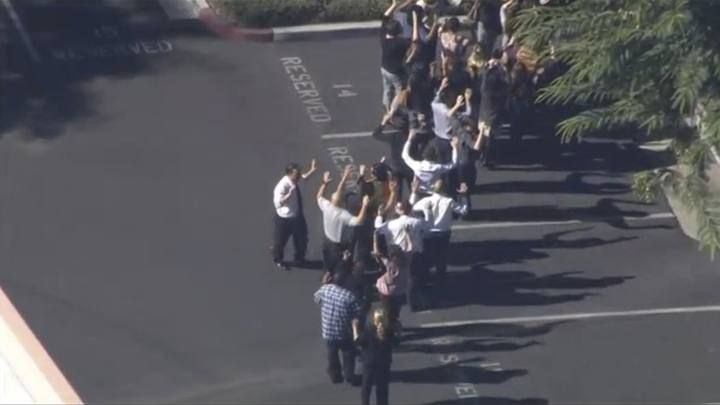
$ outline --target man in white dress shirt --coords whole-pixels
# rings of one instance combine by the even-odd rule
[[[363,223],[367,214],[370,198],[366,195],[362,201],[362,206],[357,216],[352,215],[351,213],[342,207],[344,189],[351,172],[351,166],[347,166],[344,171],[343,175],[337,186],[337,188],[329,200],[324,197],[325,191],[328,185],[332,180],[330,177],[330,172],[325,172],[323,176],[322,183],[317,194],[317,201],[323,215],[323,227],[324,231],[323,248],[323,259],[325,270],[331,273],[335,272],[335,268],[342,258],[343,251],[349,249],[349,246],[343,246],[342,241],[342,237],[343,229],[348,226],[352,227],[357,226]]]
[[[416,130],[410,130],[408,138],[404,146],[402,153],[403,160],[412,171],[419,182],[418,191],[425,194],[432,194],[432,187],[436,180],[441,178],[448,172],[457,166],[458,162],[460,141],[457,137],[451,137],[450,142],[452,150],[451,163],[439,163],[439,158],[437,150],[432,147],[426,147],[423,153],[423,160],[416,160],[410,154],[411,146],[416,136]]]
[[[283,260],[285,246],[292,235],[293,240],[295,264],[301,266],[305,263],[305,257],[308,241],[307,226],[303,211],[302,195],[299,186],[300,180],[309,178],[317,169],[316,159],[312,159],[308,172],[302,173],[299,164],[291,163],[286,167],[285,175],[274,188],[273,201],[275,210],[272,255],[277,269],[287,270],[291,269]]]
[[[466,215],[468,207],[467,200],[467,185],[463,183],[458,190],[459,202],[448,196],[443,179],[437,179],[433,186],[433,191],[431,195],[418,200],[418,183],[414,182],[410,202],[413,206],[414,211],[422,213],[427,223],[427,229],[423,242],[427,268],[435,266],[436,271],[435,276],[437,283],[442,283],[446,272],[451,234],[451,227],[454,215]]]
[[[423,248],[423,238],[426,228],[426,223],[423,218],[412,217],[412,207],[409,202],[396,202],[395,209],[396,218],[384,222],[382,212],[375,218],[375,228],[378,235],[385,237],[387,247],[396,246],[403,252],[409,265],[409,285],[407,297],[407,302],[413,312],[421,308],[420,290],[427,282],[424,260],[422,256]]]

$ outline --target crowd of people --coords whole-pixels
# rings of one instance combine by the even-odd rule
[[[326,194],[333,181],[330,172],[325,172],[315,198],[323,219],[322,263],[326,272],[314,299],[321,306],[322,336],[327,345],[329,378],[333,382],[361,383],[355,373],[355,359],[358,347],[362,355],[362,404],[368,404],[373,386],[378,404],[387,404],[392,347],[399,343],[401,306],[406,302],[412,312],[431,308],[434,292],[442,290],[447,269],[453,219],[467,215],[471,209],[468,194],[477,180],[478,166],[491,168],[497,157],[492,146],[502,125],[509,126],[510,140],[516,146],[530,129],[535,133],[552,132],[555,124],[552,108],[534,103],[536,91],[562,74],[562,66],[552,55],[540,61],[534,51],[517,44],[513,30],[513,17],[524,7],[553,6],[552,0],[476,0],[469,14],[474,26],[468,30],[457,17],[440,18],[439,1],[408,0],[401,4],[394,0],[382,17],[381,42],[382,118],[372,137],[390,144],[388,153],[376,163],[360,166],[357,181],[350,181],[354,168],[347,167],[334,186],[329,199]],[[273,258],[277,268],[288,270],[282,251],[292,236],[296,265],[303,266],[308,240],[299,183],[318,169],[314,160],[307,171],[292,163],[274,190],[275,218]],[[371,310],[376,299],[381,303]]]

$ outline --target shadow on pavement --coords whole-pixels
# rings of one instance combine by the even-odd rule
[[[558,171],[581,172],[628,173],[660,167],[662,163],[655,159],[650,159],[648,151],[640,150],[625,137],[613,140],[604,138],[591,138],[582,143],[560,144],[557,139],[524,139],[520,145],[516,147],[506,140],[500,139],[495,146],[495,152],[498,157],[493,170],[504,171]]]
[[[505,382],[512,378],[528,374],[527,370],[519,369],[496,371],[487,370],[480,367],[470,366],[465,363],[481,361],[483,358],[474,358],[455,362],[447,365],[441,365],[419,369],[405,370],[391,370],[391,381],[397,383],[440,384],[466,383],[475,384],[497,384]]]
[[[627,230],[654,229],[674,229],[668,225],[641,225],[637,226],[629,225],[624,218],[644,218],[651,214],[647,211],[637,210],[625,210],[616,206],[617,203],[648,207],[653,205],[629,200],[610,198],[600,198],[593,207],[574,207],[566,208],[555,205],[524,206],[501,208],[473,209],[467,216],[467,221],[482,221],[492,218],[493,221],[504,222],[560,221],[575,220],[581,220],[587,222],[596,222],[605,223],[615,228]]]
[[[582,272],[566,272],[540,276],[525,271],[495,271],[479,266],[475,266],[468,271],[447,273],[444,289],[453,293],[442,294],[434,303],[433,308],[449,308],[468,305],[505,306],[526,306],[549,305],[582,300],[597,294],[589,292],[578,292],[559,294],[550,294],[532,291],[550,289],[577,290],[600,289],[621,284],[634,277],[615,277],[593,278],[577,277]]]
[[[33,63],[16,30],[7,29],[8,41],[0,56],[6,61],[0,64],[1,76],[11,76],[12,80],[0,80],[3,100],[0,112],[0,135],[17,128],[26,140],[54,138],[63,134],[67,123],[96,116],[98,99],[87,87],[88,83],[99,78],[130,78],[139,74],[155,73],[159,70],[157,61],[166,57],[174,57],[173,65],[189,63],[207,63],[206,57],[195,56],[185,51],[180,58],[172,40],[179,33],[193,36],[208,35],[196,27],[172,25],[156,2],[143,0],[86,0],[60,1],[29,1],[14,2],[39,55],[39,60]],[[0,23],[7,23],[8,16],[0,11]]]
[[[471,324],[448,326],[418,327],[410,327],[403,329],[403,346],[408,342],[447,336],[454,336],[462,338],[529,338],[544,335],[550,332],[557,326],[568,322],[550,322],[533,326],[526,326],[522,324],[508,323],[484,324]]]
[[[516,399],[493,397],[471,397],[467,398],[448,399],[424,404],[427,405],[549,405],[550,403],[545,399],[536,398]]]
[[[537,250],[562,249],[583,249],[630,241],[638,237],[619,237],[608,239],[593,237],[570,239],[561,239],[567,235],[592,229],[590,226],[576,229],[547,233],[539,239],[518,239],[473,241],[453,242],[450,249],[449,264],[454,266],[503,264],[510,263],[521,263],[527,260],[540,259],[548,257],[547,253]]]
[[[446,344],[414,343],[410,342],[402,344],[395,351],[400,353],[405,352],[417,352],[429,354],[460,353],[469,352],[498,352],[515,351],[541,344],[537,341],[532,341],[520,344],[512,342],[508,342],[497,339],[478,338],[476,339],[466,339],[462,341]]]
[[[585,182],[583,178],[590,177],[618,177],[618,174],[612,174],[597,172],[573,172],[567,175],[564,181],[522,181],[520,180],[477,185],[473,188],[473,192],[477,194],[518,193],[552,193],[575,194],[589,194],[604,195],[623,194],[631,191],[630,185],[622,182],[612,182],[590,183]]]

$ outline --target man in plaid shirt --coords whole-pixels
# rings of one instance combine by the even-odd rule
[[[339,351],[343,352],[343,366],[345,381],[353,385],[357,385],[357,379],[354,372],[355,366],[355,351],[354,340],[357,336],[359,325],[359,318],[361,314],[361,307],[357,298],[345,285],[349,272],[338,269],[332,277],[327,273],[323,279],[323,284],[314,295],[315,302],[321,306],[321,316],[322,336],[327,346],[328,362],[328,373],[333,384],[343,382],[343,376],[340,369]]]

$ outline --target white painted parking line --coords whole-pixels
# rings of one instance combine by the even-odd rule
[[[523,222],[494,222],[470,224],[457,224],[452,226],[452,230],[460,231],[478,229],[489,229],[508,228],[527,227],[554,226],[569,225],[575,225],[593,222],[604,222],[618,220],[633,222],[675,218],[674,214],[670,212],[664,213],[656,213],[641,217],[604,217],[590,218],[582,220],[548,221],[539,221],[533,222],[529,221]]]
[[[429,328],[492,324],[521,323],[528,323],[549,322],[592,319],[605,318],[619,318],[649,316],[683,314],[710,313],[720,313],[720,305],[713,306],[680,307],[672,308],[666,308],[605,312],[578,313],[523,317],[515,317],[488,319],[467,320],[429,323],[421,324],[420,328]]]
[[[38,62],[40,60],[40,56],[37,50],[33,44],[27,31],[22,21],[19,17],[15,9],[10,0],[0,0],[7,12],[15,28],[18,32],[25,47],[27,51],[30,55],[34,62]]]
[[[339,133],[325,134],[320,137],[324,140],[337,139],[343,139],[362,138],[371,137],[373,133],[371,132],[354,132],[350,133]],[[401,132],[398,130],[384,130],[382,134],[396,133]]]

